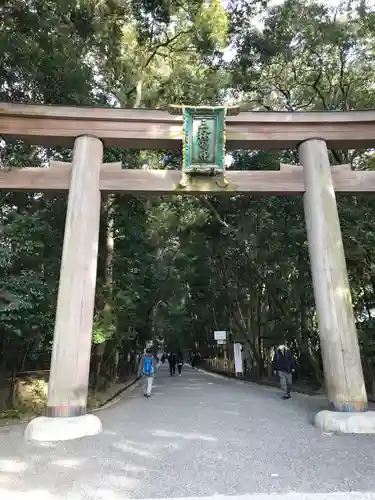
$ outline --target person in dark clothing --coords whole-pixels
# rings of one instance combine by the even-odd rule
[[[195,352],[192,359],[191,366],[195,369],[197,369],[200,362],[201,357],[199,352]]]
[[[273,361],[274,371],[276,375],[276,373],[279,375],[280,385],[284,393],[282,397],[284,399],[290,399],[291,395],[292,381],[292,375],[295,371],[295,362],[293,358],[292,354],[288,347],[284,345],[281,345],[276,349]]]
[[[175,375],[176,369],[176,355],[172,352],[170,352],[168,358],[169,367],[171,376]]]
[[[180,349],[177,354],[176,360],[178,371],[178,375],[181,376],[182,369],[184,362],[183,357],[183,355]]]

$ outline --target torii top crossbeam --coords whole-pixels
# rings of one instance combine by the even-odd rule
[[[156,110],[77,107],[0,103],[0,134],[41,145],[56,146],[72,146],[74,139],[83,134],[93,135],[101,139],[106,147],[128,147],[142,149],[174,149],[180,146],[181,137],[182,117],[170,115],[168,111]],[[353,149],[375,147],[375,109],[364,111],[332,112],[243,112],[236,116],[227,116],[227,148],[232,149],[284,149],[295,148],[299,142],[312,137],[318,137],[325,140],[329,148]]]
[[[125,109],[0,103],[0,137],[20,139],[36,145],[72,147],[75,139],[83,135],[95,136],[102,141],[105,147],[120,147],[136,149],[176,149],[181,147],[183,118],[162,110]],[[227,149],[294,149],[304,140],[318,137],[326,142],[330,149],[360,149],[375,147],[375,110],[340,112],[243,112],[236,116],[227,116],[226,121]],[[113,166],[103,165],[100,174],[100,190],[110,192],[126,192],[134,194],[164,194],[182,191],[178,184],[180,173],[176,171],[154,170],[149,171],[121,169],[121,165]],[[283,168],[279,171],[227,171],[227,178],[235,187],[233,191],[250,194],[297,194],[305,192],[304,178],[302,167],[295,166],[291,168]],[[9,172],[0,171],[0,189],[34,191],[64,191],[69,189],[71,170],[68,164],[62,165],[51,161],[51,169],[33,168],[16,169]],[[352,171],[349,166],[332,167],[332,178],[335,191],[343,193],[367,193],[375,191],[375,172]],[[190,189],[190,193],[206,191],[223,193],[223,189],[203,185]]]

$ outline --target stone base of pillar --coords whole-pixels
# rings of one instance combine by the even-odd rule
[[[355,412],[339,412],[324,410],[317,414],[314,419],[314,425],[322,431],[325,432],[340,434],[375,434],[375,411]]]
[[[49,417],[38,417],[31,421],[26,428],[24,435],[26,441],[51,442],[72,440],[101,433],[102,429],[102,424],[99,418],[92,414],[87,414],[82,416],[74,417],[51,418]]]

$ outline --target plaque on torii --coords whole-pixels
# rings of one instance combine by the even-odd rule
[[[230,183],[225,176],[225,147],[226,143],[225,124],[225,117],[239,115],[240,107],[209,106],[169,105],[168,112],[175,115],[183,115],[183,120],[181,178],[179,187],[187,190],[216,191],[220,188],[225,191],[235,190],[235,185]]]

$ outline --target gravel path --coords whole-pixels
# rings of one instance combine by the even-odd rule
[[[153,396],[149,399],[142,398],[138,387],[131,391],[119,403],[98,413],[105,429],[101,435],[70,442],[39,445],[30,445],[23,441],[23,426],[0,430],[0,500],[83,500],[164,499],[212,497],[216,499],[223,495],[243,500],[375,500],[375,464],[375,437],[363,436],[324,436],[310,424],[315,412],[324,407],[324,400],[297,394],[289,401],[281,401],[279,392],[273,388],[262,387],[195,371],[185,367],[182,377],[169,377],[166,367],[162,367],[157,374]]]

